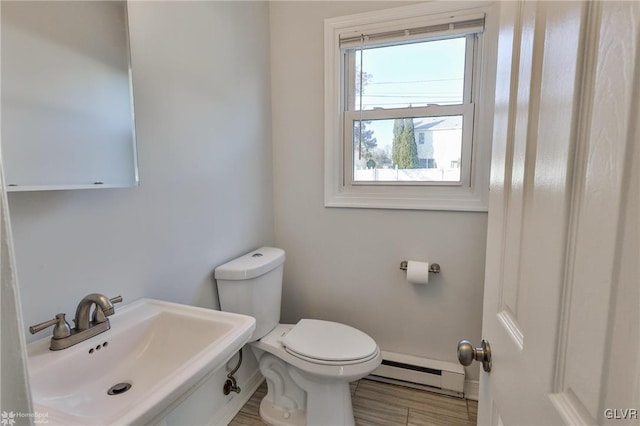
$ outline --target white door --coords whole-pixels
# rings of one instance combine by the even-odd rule
[[[478,424],[494,425],[637,424],[640,407],[639,311],[640,174],[640,4],[633,2],[540,2],[502,2],[499,48],[483,326],[483,338],[491,342],[492,372],[481,374]]]

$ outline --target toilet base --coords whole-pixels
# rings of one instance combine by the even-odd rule
[[[337,379],[328,380],[314,376],[288,364],[270,353],[264,352],[252,346],[259,361],[259,369],[267,381],[267,392],[260,405],[260,415],[265,422],[273,426],[351,426],[355,424],[353,413],[349,381]]]
[[[261,417],[264,422],[272,426],[302,426],[306,425],[306,410],[295,410],[287,409],[276,406],[265,396],[260,403],[260,408],[259,412]]]

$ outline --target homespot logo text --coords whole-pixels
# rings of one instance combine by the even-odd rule
[[[9,411],[9,412],[3,410],[0,414],[0,425],[5,426],[11,426],[16,425],[17,422],[20,423],[18,419],[29,418],[33,419],[33,424],[43,424],[48,423],[48,413],[42,413],[38,412],[30,413],[19,412]]]

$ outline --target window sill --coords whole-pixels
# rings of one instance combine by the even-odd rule
[[[432,187],[427,194],[419,194],[419,192],[393,194],[389,192],[382,194],[344,189],[335,191],[326,191],[324,207],[337,208],[363,208],[386,209],[414,210],[453,211],[488,212],[488,193],[484,191],[479,191],[468,188],[439,188],[435,192]]]

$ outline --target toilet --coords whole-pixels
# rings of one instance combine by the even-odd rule
[[[354,421],[349,383],[368,375],[381,364],[382,358],[379,347],[371,337],[359,330],[341,323],[312,319],[302,319],[296,324],[280,324],[281,291],[285,252],[280,248],[263,247],[215,268],[221,310],[256,317],[256,328],[249,343],[258,361],[260,370],[267,381],[267,393],[260,405],[260,415],[265,422],[273,426],[286,425],[331,426],[354,425]]]

